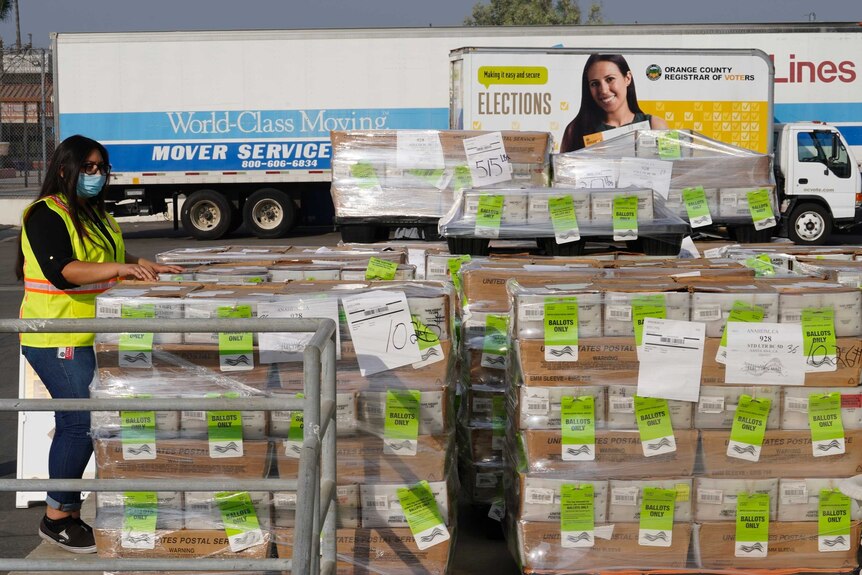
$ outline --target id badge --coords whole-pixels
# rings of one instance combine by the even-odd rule
[[[57,358],[65,360],[74,360],[74,353],[75,347],[57,347]]]

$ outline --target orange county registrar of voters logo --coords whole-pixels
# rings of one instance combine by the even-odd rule
[[[646,71],[646,75],[648,79],[653,81],[657,80],[661,77],[662,73],[662,68],[656,64],[652,64],[647,67]]]

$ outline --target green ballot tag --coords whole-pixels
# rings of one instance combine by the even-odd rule
[[[391,389],[386,392],[384,431],[384,454],[393,455],[406,455],[413,456],[417,455],[421,394],[416,390],[401,390]]]
[[[154,411],[120,411],[121,425],[121,438],[124,460],[156,460],[156,416]]]
[[[707,198],[704,190],[702,186],[686,188],[682,189],[682,198],[685,205],[689,221],[692,228],[696,228],[711,225],[712,221]]]
[[[123,524],[121,542],[121,547],[127,549],[154,549],[156,541],[156,531],[158,515],[158,501],[156,492],[123,492],[124,508]]]
[[[428,482],[424,480],[408,488],[399,488],[396,493],[417,547],[422,551],[450,539],[450,535],[440,514],[435,498]]]
[[[776,222],[771,201],[769,190],[765,189],[761,189],[754,191],[748,191],[747,196],[748,204],[755,230],[760,230],[770,228],[775,226]]]
[[[453,188],[456,192],[472,188],[473,184],[472,178],[469,167],[466,165],[458,165],[454,167],[453,184]]]
[[[547,297],[544,300],[544,360],[551,362],[578,361],[578,305],[576,297],[565,297],[561,298]]]
[[[659,455],[676,451],[676,446],[667,399],[634,396],[634,403],[635,414],[643,452],[645,457]]]
[[[595,542],[595,530],[594,489],[592,484],[577,485],[573,484],[561,484],[560,489],[561,543],[562,548],[574,548],[593,547]]]
[[[489,314],[486,317],[485,333],[483,341],[483,352],[481,360],[481,366],[486,368],[499,369],[505,369],[508,350],[507,335],[509,315]]]
[[[830,393],[813,393],[809,395],[808,404],[808,418],[812,441],[813,457],[820,457],[843,454],[845,453],[845,436],[842,418],[841,405],[841,395],[838,391]]]
[[[153,333],[121,333],[119,337],[119,366],[129,368],[152,368],[152,359]],[[155,306],[151,304],[142,304],[140,305],[123,305],[121,309],[121,318],[126,319],[150,319],[155,318]]]
[[[830,306],[822,308],[807,308],[802,310],[801,323],[803,338],[803,348],[807,372],[837,371],[837,348],[834,321],[834,310]]]
[[[763,558],[767,556],[768,546],[769,520],[769,493],[748,493],[742,492],[737,495],[735,542],[735,557]]]
[[[764,309],[758,306],[745,303],[738,300],[734,302],[728,318],[723,329],[719,347],[716,356],[715,361],[722,364],[726,364],[727,350],[727,323],[734,322],[761,323],[764,316]]]
[[[418,315],[411,315],[412,326],[416,337],[421,359],[420,361],[412,364],[412,367],[417,369],[443,360],[445,359],[443,349],[438,335],[430,329],[423,323]]]
[[[755,462],[759,461],[767,420],[771,406],[771,400],[767,398],[753,398],[743,393],[740,398],[735,412],[726,454],[729,457]]]
[[[639,545],[645,546],[668,547],[672,545],[672,538],[675,504],[678,492],[674,489],[664,489],[644,487],[641,505],[639,527]]]
[[[350,169],[351,177],[358,181],[354,182],[362,189],[368,191],[381,191],[382,189],[376,172],[374,168],[370,163],[364,162],[359,162],[352,165]]]
[[[743,264],[750,269],[754,269],[756,277],[770,277],[776,275],[775,266],[772,262],[770,257],[766,254],[760,254],[760,255],[743,260]]]
[[[819,494],[818,511],[818,552],[850,551],[851,547],[851,499],[836,489],[822,489]]]
[[[561,413],[562,461],[594,461],[596,448],[595,431],[596,426],[594,397],[590,395],[576,397],[562,396]]]
[[[681,158],[681,148],[679,138],[679,133],[675,130],[671,130],[663,133],[658,136],[657,141],[658,151],[660,159],[665,160],[673,160]]]
[[[221,371],[245,371],[254,369],[253,338],[252,332],[231,332],[229,333],[219,333],[219,345],[220,367]],[[235,307],[220,307],[217,311],[218,318],[252,318],[251,305],[239,305]]]
[[[548,208],[554,231],[556,243],[561,244],[573,242],[580,239],[579,229],[573,199],[571,195],[551,197],[548,200]]]
[[[272,412],[271,416],[273,420],[282,420],[287,419],[289,423],[287,438],[283,442],[284,455],[293,459],[300,459],[304,438],[304,411],[284,411]],[[296,392],[295,397],[299,399],[303,399],[305,394]]]
[[[240,411],[206,411],[208,432],[209,454],[211,458],[229,458],[242,457],[244,452],[243,447],[243,431],[242,416]],[[207,394],[207,397],[219,397],[219,394]],[[224,394],[225,398],[236,394]]]
[[[614,196],[613,201],[613,237],[614,241],[624,241],[637,239],[638,235],[638,200],[637,196]]]
[[[476,237],[484,237],[497,238],[499,235],[502,217],[504,201],[504,196],[500,195],[483,195],[479,197],[476,219],[475,232]]]
[[[264,543],[263,536],[256,513],[254,505],[248,492],[218,492],[215,497],[219,508],[231,551],[236,552]]]
[[[374,257],[370,257],[365,274],[365,279],[370,281],[379,280],[389,281],[395,279],[398,264],[394,262]]]
[[[636,346],[640,347],[642,343],[643,330],[644,320],[649,317],[661,319],[666,319],[666,303],[664,294],[654,294],[656,295],[634,297],[631,302],[631,311],[635,337]]]

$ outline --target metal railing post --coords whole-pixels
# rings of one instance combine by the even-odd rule
[[[60,560],[0,558],[0,570],[23,571],[290,571],[299,574],[320,573],[320,536],[326,541],[334,541],[335,457],[334,440],[336,431],[335,362],[335,322],[330,319],[225,318],[221,319],[93,319],[80,320],[0,319],[0,333],[101,333],[263,332],[314,332],[304,352],[304,397],[188,398],[20,399],[0,399],[0,411],[97,411],[142,410],[161,411],[208,410],[304,411],[304,436],[298,479],[180,479],[0,479],[0,491],[36,490],[143,491],[264,491],[297,490],[297,504],[293,559],[247,559],[213,558],[178,559],[116,559],[73,557]],[[334,569],[334,549],[323,569]],[[326,489],[321,489],[321,481],[326,481]]]

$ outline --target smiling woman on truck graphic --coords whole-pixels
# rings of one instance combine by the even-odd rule
[[[667,129],[668,126],[664,119],[644,113],[638,105],[634,81],[630,68],[624,57],[618,54],[592,54],[585,64],[582,76],[581,101],[579,112],[572,122],[566,127],[560,149],[560,153],[578,150],[586,146],[585,138],[593,134],[621,127],[642,123],[644,129]]]

